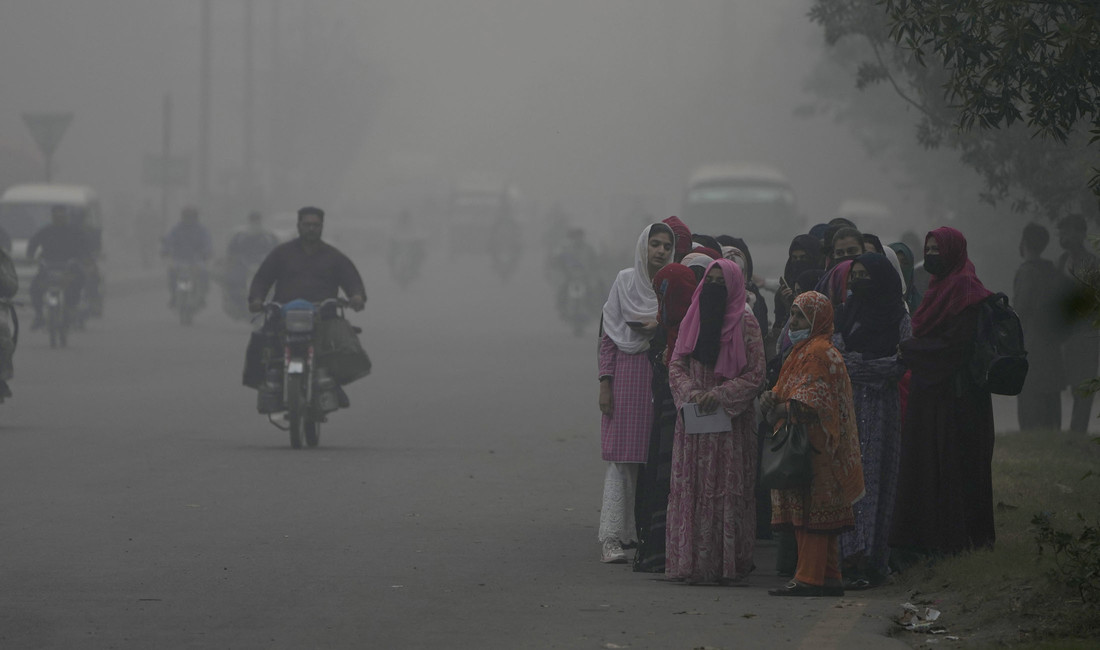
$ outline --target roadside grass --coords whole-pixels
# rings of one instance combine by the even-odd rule
[[[1040,513],[1048,514],[1055,528],[1078,533],[1085,525],[1100,526],[1100,446],[1095,439],[1068,433],[1043,431],[1005,434],[997,437],[993,462],[993,484],[997,538],[994,549],[942,559],[930,565],[914,565],[899,576],[890,590],[916,604],[929,604],[943,612],[940,620],[949,635],[959,637],[966,647],[1074,648],[1097,647],[1097,631],[1100,627],[1100,605],[1084,605],[1078,592],[1052,576],[1057,564],[1049,547],[1040,555],[1033,518]],[[897,636],[922,647],[931,635],[899,632]]]

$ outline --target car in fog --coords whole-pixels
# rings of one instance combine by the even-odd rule
[[[10,237],[12,242],[11,254],[15,263],[20,283],[20,300],[25,298],[31,281],[37,271],[37,264],[27,261],[26,256],[28,241],[39,229],[50,223],[53,206],[61,205],[68,208],[72,223],[84,226],[98,249],[101,239],[102,210],[97,194],[90,187],[77,185],[43,184],[28,184],[9,187],[0,198],[0,225]]]

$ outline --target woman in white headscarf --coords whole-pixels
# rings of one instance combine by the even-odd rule
[[[657,328],[657,299],[651,280],[673,258],[675,238],[671,228],[661,222],[646,227],[638,239],[634,267],[619,271],[604,307],[599,363],[602,459],[608,462],[605,478],[598,538],[602,546],[601,561],[608,563],[626,562],[623,546],[637,541],[634,517],[634,497],[639,465],[646,461],[650,434],[653,422],[652,369],[647,354],[650,340]]]

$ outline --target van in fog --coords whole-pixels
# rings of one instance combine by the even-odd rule
[[[12,239],[12,255],[20,280],[20,295],[24,294],[37,269],[35,265],[26,261],[27,241],[41,228],[50,223],[52,206],[61,205],[68,207],[71,223],[85,226],[97,249],[100,243],[102,218],[100,201],[94,190],[87,186],[51,184],[28,184],[9,187],[0,198],[0,225]]]
[[[805,230],[797,210],[794,193],[787,178],[778,170],[767,165],[751,163],[705,165],[699,168],[690,176],[683,204],[683,219],[692,231],[713,235],[727,234],[745,239],[750,245],[789,241],[795,235]]]

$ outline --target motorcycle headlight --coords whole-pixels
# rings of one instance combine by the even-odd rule
[[[306,333],[313,331],[314,319],[314,315],[312,311],[300,310],[288,310],[285,314],[284,319],[286,331],[292,333]]]

